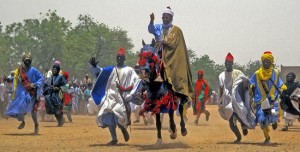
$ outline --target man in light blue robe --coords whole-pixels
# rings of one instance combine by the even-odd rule
[[[35,105],[37,108],[37,101],[39,97],[41,94],[41,86],[43,82],[44,79],[42,74],[39,70],[34,67],[31,66],[32,59],[30,54],[24,54],[22,58],[23,64],[19,66],[19,68],[15,70],[14,74],[13,85],[13,89],[12,100],[9,105],[6,112],[6,115],[19,119],[17,120],[22,122],[21,123],[18,128],[19,129],[23,129],[25,126],[25,116],[27,112],[31,112],[32,118],[34,122],[35,126],[34,133],[38,135],[39,129],[39,125],[37,120],[37,116],[36,109],[34,109]],[[23,80],[23,82],[20,81]]]
[[[95,58],[91,58],[90,63],[93,67],[91,69],[92,73],[97,79],[94,87],[92,91],[92,97],[96,104],[99,105],[100,109],[96,120],[99,127],[105,128],[108,127],[111,135],[112,139],[107,145],[116,145],[118,142],[116,131],[116,125],[121,129],[125,142],[129,141],[129,135],[126,129],[130,122],[130,107],[129,102],[131,101],[132,97],[138,89],[140,85],[140,80],[134,69],[125,65],[125,51],[122,47],[118,52],[116,58],[117,62],[117,66],[113,67],[112,66],[103,68],[100,68],[97,64]]]
[[[279,111],[278,102],[278,97],[281,91],[287,89],[280,77],[279,72],[275,67],[274,62],[274,57],[270,51],[266,51],[261,57],[262,66],[254,73],[250,79],[250,82],[253,93],[256,110],[256,120],[260,125],[263,131],[265,138],[264,144],[269,144],[270,140],[269,131],[269,125],[272,124],[273,131],[277,129],[277,124]]]

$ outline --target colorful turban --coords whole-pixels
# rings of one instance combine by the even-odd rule
[[[31,53],[26,54],[25,52],[22,57],[22,59],[23,63],[26,59],[30,59],[28,60],[32,61],[32,58]]]
[[[169,5],[163,12],[163,15],[165,13],[170,14],[173,18],[174,14],[173,11],[171,9]]]
[[[121,55],[126,56],[126,52],[124,48],[120,48],[117,53],[117,55]]]
[[[54,63],[54,65],[60,65],[62,63],[59,61],[57,59]]]
[[[234,60],[234,58],[231,53],[228,53],[225,59],[225,61],[229,61],[233,62]]]
[[[264,52],[264,53],[261,57],[261,61],[262,61],[266,59],[270,60],[272,64],[273,62],[274,64],[274,58],[272,54],[272,52],[268,51]]]

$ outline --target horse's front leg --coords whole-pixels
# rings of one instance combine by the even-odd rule
[[[180,120],[181,132],[182,136],[186,136],[187,134],[187,129],[185,128],[185,124],[183,114],[183,108],[184,102],[180,102],[179,107]]]
[[[162,143],[161,128],[160,113],[157,113],[156,116],[156,122],[157,136],[157,143],[155,144],[161,144]]]
[[[176,125],[174,119],[174,110],[170,110],[169,113],[170,132],[171,132],[170,137],[172,139],[176,139],[177,135]]]

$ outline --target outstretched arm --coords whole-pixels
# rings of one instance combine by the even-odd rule
[[[101,73],[102,69],[98,66],[97,67],[98,61],[96,61],[95,57],[92,57],[89,61],[90,65],[91,63],[92,68],[90,68],[90,70],[94,77],[97,78],[100,73]]]
[[[149,33],[154,34],[155,34],[154,20],[155,19],[154,14],[155,13],[151,13],[150,16],[150,22],[148,26],[148,29]]]

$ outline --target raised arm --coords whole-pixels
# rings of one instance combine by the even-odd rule
[[[154,13],[151,13],[150,16],[150,22],[148,26],[148,29],[149,33],[154,34],[155,34],[154,20],[155,18]]]
[[[93,57],[89,60],[89,64],[90,63],[92,67],[90,69],[91,72],[94,77],[97,78],[100,73],[101,73],[102,69],[102,67],[101,69],[98,65],[97,67],[98,61],[96,61],[95,57]]]

